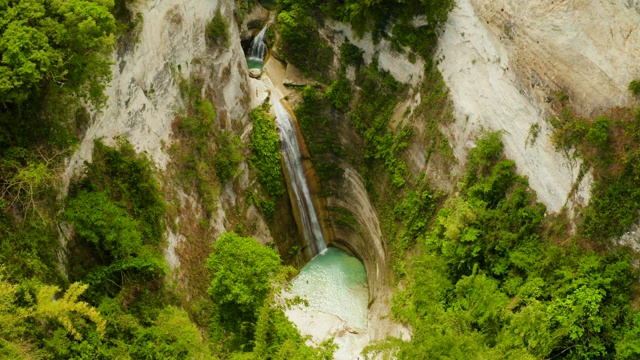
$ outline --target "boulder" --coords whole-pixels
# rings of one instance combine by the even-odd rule
[[[260,77],[262,73],[262,70],[257,68],[253,68],[249,69],[249,76],[256,79]]]

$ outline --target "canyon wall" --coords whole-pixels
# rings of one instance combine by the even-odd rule
[[[455,188],[456,176],[463,172],[468,151],[483,130],[502,130],[506,155],[515,161],[519,172],[527,177],[538,198],[552,212],[586,203],[589,197],[591,176],[578,179],[580,161],[556,150],[550,139],[551,129],[548,119],[556,113],[551,101],[558,92],[564,92],[579,113],[593,115],[613,106],[632,105],[635,101],[626,89],[631,80],[640,78],[640,2],[631,0],[617,1],[592,0],[554,1],[459,0],[443,29],[435,56],[452,100],[454,119],[440,128],[449,141],[457,164],[446,169],[429,166],[422,137],[414,137],[406,156],[413,175],[426,171],[445,189]],[[247,143],[252,129],[247,113],[266,99],[268,92],[263,82],[249,78],[239,28],[247,35],[252,32],[245,23],[238,26],[233,17],[233,1],[199,0],[184,3],[176,0],[157,0],[133,4],[144,20],[135,38],[121,43],[113,55],[113,78],[107,89],[108,101],[102,112],[94,113],[92,122],[77,151],[68,161],[65,182],[80,170],[83,161],[90,161],[94,139],[103,138],[108,145],[118,136],[125,136],[139,152],[146,152],[163,173],[171,161],[167,151],[172,142],[172,125],[176,111],[182,104],[177,81],[196,73],[205,80],[204,92],[216,106],[220,127],[234,131]],[[338,190],[324,200],[333,237],[332,244],[352,252],[363,260],[368,274],[371,295],[369,340],[402,335],[405,331],[388,320],[392,289],[389,250],[383,237],[377,212],[356,169],[345,163],[343,180],[333,186]],[[357,38],[348,25],[329,21],[321,31],[325,37],[332,39],[336,52],[344,37],[364,51],[364,60],[368,63],[376,57],[380,66],[408,87],[394,114],[392,127],[397,128],[408,121],[404,118],[405,108],[410,113],[421,103],[420,86],[425,77],[425,62],[396,52],[386,39],[375,45],[370,36]],[[237,181],[223,186],[217,210],[209,221],[215,235],[234,228],[235,222],[250,223],[249,234],[263,243],[273,241],[271,232],[256,207],[245,202],[244,193],[256,180],[245,160]],[[229,46],[210,47],[205,39],[204,28],[219,8],[229,23]],[[175,250],[186,238],[172,230],[168,234],[167,262],[179,271],[180,259]],[[196,199],[179,191],[181,207],[189,208]],[[336,220],[341,210],[351,214],[352,223]],[[251,20],[262,19],[269,14],[259,9]],[[194,209],[192,222],[203,216]],[[281,82],[273,85],[288,95]],[[412,123],[419,132],[422,124]]]
[[[552,102],[560,92],[568,96],[570,104],[583,116],[595,115],[611,107],[633,105],[635,101],[627,89],[629,82],[640,77],[640,70],[637,66],[640,55],[640,14],[637,1],[509,1],[459,0],[444,27],[437,54],[440,69],[454,101],[456,121],[444,130],[448,135],[457,158],[462,161],[480,129],[502,130],[507,156],[515,160],[520,173],[528,177],[531,186],[550,211],[557,212],[566,204],[570,211],[573,205],[587,204],[592,180],[588,173],[577,185],[580,162],[569,154],[560,154],[550,141],[551,127],[548,120],[557,113]]]

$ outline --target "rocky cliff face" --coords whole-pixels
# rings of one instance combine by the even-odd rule
[[[245,126],[248,109],[243,100],[247,95],[246,65],[238,37],[237,26],[230,26],[230,48],[213,50],[207,47],[204,32],[205,26],[219,7],[226,18],[233,19],[233,4],[220,1],[194,1],[186,3],[175,0],[136,2],[132,11],[142,14],[143,22],[137,31],[137,38],[126,45],[121,43],[112,56],[112,80],[109,84],[106,93],[109,98],[103,111],[93,115],[93,122],[82,142],[79,150],[71,159],[67,173],[71,174],[83,160],[90,160],[94,138],[104,138],[108,141],[115,136],[125,135],[139,151],[148,153],[160,168],[164,169],[169,159],[162,147],[169,144],[175,109],[181,103],[177,82],[177,76],[188,78],[192,72],[204,72],[208,83],[215,92],[213,98],[220,117]]]
[[[439,129],[447,136],[459,165],[451,168],[453,175],[463,171],[466,155],[481,129],[502,130],[507,153],[550,211],[557,212],[565,205],[584,204],[588,200],[590,180],[588,175],[578,184],[579,161],[557,152],[549,138],[551,129],[547,119],[555,113],[549,102],[558,91],[564,91],[579,112],[591,115],[613,106],[630,105],[633,101],[626,89],[630,80],[640,78],[640,2],[636,0],[613,1],[595,0],[560,1],[524,0],[459,0],[441,35],[436,57],[453,102],[455,119]],[[215,0],[183,2],[176,0],[158,0],[134,5],[144,18],[137,41],[122,47],[113,54],[113,78],[107,90],[109,99],[102,113],[96,113],[79,149],[69,160],[66,181],[79,169],[85,159],[90,161],[94,138],[104,138],[108,144],[117,136],[125,136],[140,152],[147,152],[162,172],[172,160],[166,151],[171,142],[174,109],[182,104],[176,79],[198,73],[205,81],[205,91],[215,104],[220,125],[241,135],[246,144],[251,128],[247,116],[248,111],[264,102],[268,92],[261,80],[249,79],[238,27],[234,21],[232,1]],[[337,191],[325,201],[330,216],[342,208],[353,215],[353,225],[329,220],[335,244],[362,258],[368,273],[372,299],[369,333],[364,342],[357,342],[360,349],[370,339],[381,339],[390,334],[400,336],[403,330],[381,317],[389,314],[390,266],[376,211],[356,170],[345,163],[345,173]],[[370,37],[359,38],[344,24],[329,22],[322,32],[339,46],[344,37],[364,51],[364,60],[369,63],[376,55],[380,66],[409,87],[394,114],[394,127],[402,123],[406,108],[411,113],[421,102],[419,87],[425,76],[423,62],[395,52],[387,40],[375,45]],[[218,209],[210,221],[215,234],[234,228],[228,217],[238,217],[236,207],[242,202],[241,221],[254,224],[249,233],[263,242],[271,241],[272,236],[257,208],[246,204],[242,195],[253,181],[245,161],[239,180],[222,188]],[[204,28],[219,8],[229,23],[229,47],[209,47],[205,39]],[[423,139],[417,136],[409,148],[407,157],[412,173],[436,170],[428,167]],[[170,231],[166,258],[172,267],[179,269],[180,259],[176,251],[185,236]],[[286,72],[274,64],[264,67],[274,81],[274,86],[285,95],[291,91],[281,85]],[[193,199],[182,193],[179,201],[184,208],[192,208]],[[432,174],[446,187],[449,177]],[[248,19],[263,19],[267,14],[262,10]],[[245,35],[251,32],[244,23],[241,27]],[[419,134],[421,123],[414,123]],[[203,216],[193,209],[194,217]]]
[[[564,205],[584,204],[588,201],[591,179],[587,174],[580,184],[576,184],[580,162],[556,151],[549,140],[551,128],[547,120],[555,115],[551,102],[560,91],[569,96],[571,104],[583,115],[594,115],[611,107],[631,105],[634,101],[626,89],[630,81],[640,76],[640,70],[636,65],[640,56],[640,15],[637,1],[505,1],[459,0],[446,25],[439,44],[438,56],[441,61],[439,67],[451,91],[457,121],[446,130],[457,157],[461,159],[473,143],[475,135],[480,128],[502,130],[507,155],[515,160],[521,173],[527,176],[539,199],[553,212],[559,211]]]
[[[481,20],[487,24],[490,30],[504,45],[509,55],[511,66],[525,87],[529,88],[537,101],[543,104],[558,91],[564,90],[570,97],[576,109],[584,115],[595,115],[610,107],[629,105],[633,99],[627,88],[630,81],[640,77],[640,69],[637,65],[640,58],[640,2],[632,0],[602,1],[592,0],[570,1],[504,1],[472,0],[471,4]]]
[[[112,80],[108,85],[106,93],[109,98],[102,112],[93,114],[92,123],[82,141],[79,150],[69,159],[65,177],[66,184],[81,167],[84,161],[90,161],[94,139],[102,138],[108,144],[112,144],[115,137],[122,136],[129,140],[139,152],[146,152],[162,173],[166,174],[168,165],[171,161],[168,151],[172,141],[172,125],[177,110],[183,106],[178,85],[179,79],[188,79],[192,74],[204,79],[204,92],[216,107],[219,127],[231,130],[242,136],[246,143],[251,128],[247,116],[250,109],[248,71],[233,14],[235,3],[228,1],[193,1],[186,3],[175,0],[163,0],[147,2],[135,2],[131,11],[142,15],[143,22],[135,32],[138,39],[120,42],[112,57]],[[229,183],[221,189],[218,209],[211,218],[211,230],[214,236],[233,227],[228,218],[234,214],[228,209],[242,208],[241,214],[247,224],[253,224],[254,235],[263,242],[271,241],[271,236],[259,212],[238,197],[250,184],[249,169],[244,161],[236,187]],[[219,8],[229,23],[229,46],[210,46],[205,39],[205,26]],[[197,201],[178,188],[176,201],[184,216],[194,216],[187,221],[195,221],[204,215],[198,210]],[[168,247],[166,255],[170,268],[178,268],[181,262],[176,252],[185,236],[168,230]]]

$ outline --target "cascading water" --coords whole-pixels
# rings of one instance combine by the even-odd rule
[[[277,89],[272,85],[270,77],[266,76],[261,79],[271,93],[272,110],[275,114],[285,166],[288,172],[289,188],[293,198],[307,246],[308,255],[312,258],[301,270],[297,277],[291,281],[289,289],[285,291],[285,297],[293,299],[305,299],[305,304],[288,310],[292,312],[302,311],[307,314],[325,313],[327,317],[333,315],[343,322],[350,329],[367,329],[369,290],[366,271],[363,263],[358,259],[336,248],[327,248],[315,207],[313,203],[304,170],[302,155],[298,134],[294,120],[281,101]],[[315,319],[315,315],[298,317],[287,312],[291,320],[299,327],[316,326],[316,324],[305,324],[306,319]],[[350,330],[343,341],[354,342],[358,335]],[[336,358],[354,358],[349,355],[339,356],[336,352]]]
[[[308,244],[309,254],[312,258],[325,250],[326,246],[324,238],[306,179],[303,169],[302,158],[295,125],[291,116],[282,104],[275,89],[271,89],[272,101],[276,118],[276,123],[279,130],[282,151],[290,179],[290,185],[293,191],[299,214],[304,236]]]
[[[248,66],[250,69],[253,68],[262,69],[263,65],[264,58],[266,54],[266,47],[265,38],[269,23],[267,23],[264,27],[253,39],[251,43],[251,51],[250,55],[247,60]]]

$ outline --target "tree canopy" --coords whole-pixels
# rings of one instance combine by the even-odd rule
[[[88,1],[84,0],[5,0],[0,3],[0,91],[0,97],[5,105],[9,103],[20,105],[34,94],[43,91],[49,86],[66,87],[98,103],[102,98],[104,80],[110,77],[109,61],[107,56],[114,44],[115,21],[110,11],[113,6],[113,1],[109,0]]]
[[[259,309],[271,293],[272,282],[281,277],[280,262],[279,256],[274,250],[260,245],[254,238],[241,237],[234,233],[223,233],[213,246],[213,251],[207,262],[207,267],[212,271],[212,280],[208,292],[216,304],[222,308],[223,321],[237,323],[245,321],[255,321]]]

